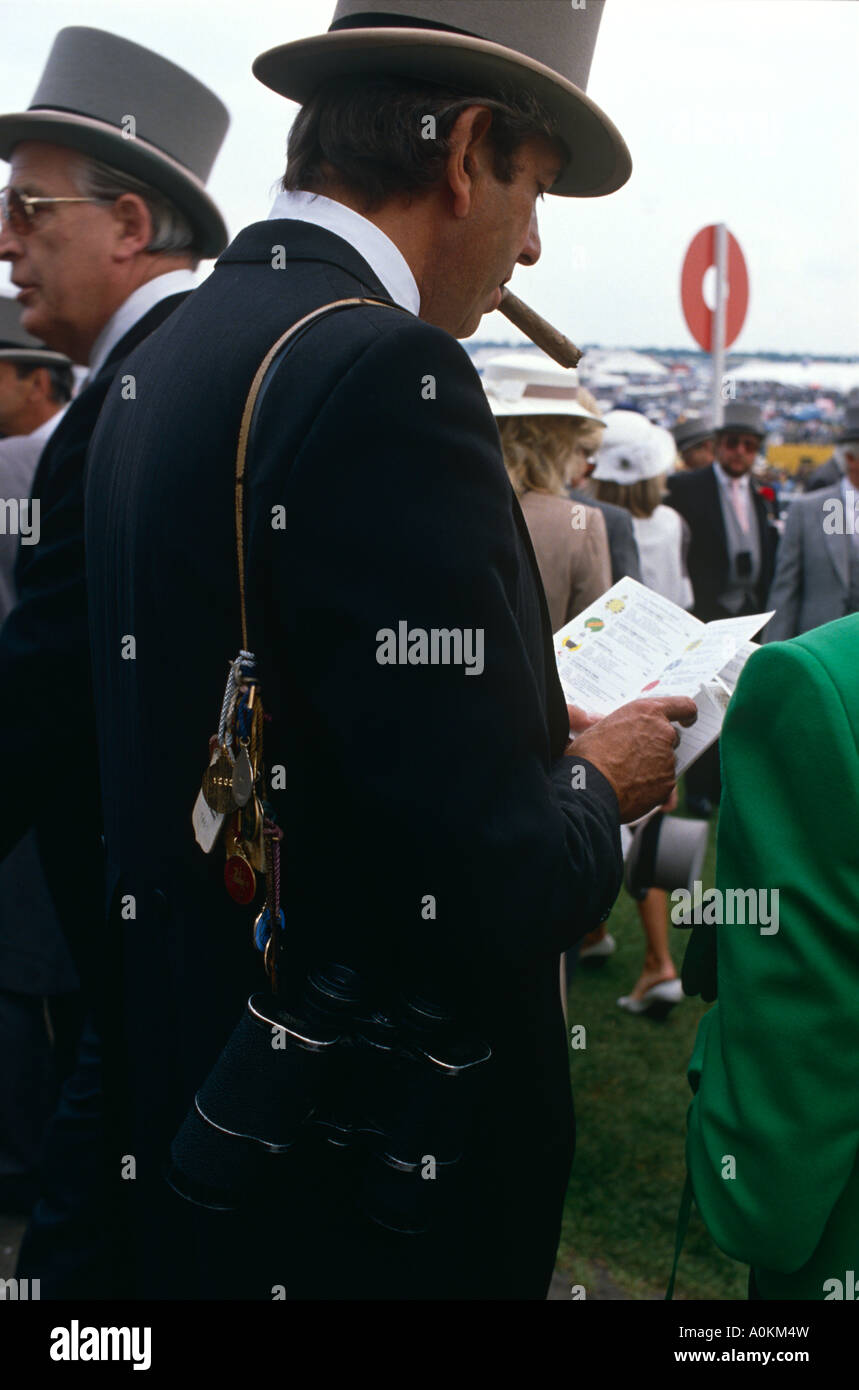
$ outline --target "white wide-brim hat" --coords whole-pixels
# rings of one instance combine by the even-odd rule
[[[653,424],[644,416],[634,411],[616,410],[608,413],[605,418],[606,430],[600,445],[592,477],[593,481],[606,481],[624,485],[629,485],[655,477],[672,470],[677,456],[676,444],[669,431]]]
[[[493,414],[498,417],[537,415],[544,416],[574,416],[603,425],[602,418],[585,408],[578,400],[579,385],[577,371],[559,366],[543,352],[525,350],[498,354],[485,364],[482,381]]]
[[[581,8],[563,0],[377,0],[339,0],[329,32],[275,47],[255,59],[252,72],[264,85],[303,105],[325,81],[338,77],[391,75],[423,80],[477,95],[504,95],[505,91],[527,90],[557,119],[559,135],[572,155],[550,192],[564,196],[596,197],[613,192],[628,180],[632,166],[629,150],[614,124],[585,93],[604,0],[589,0]]]

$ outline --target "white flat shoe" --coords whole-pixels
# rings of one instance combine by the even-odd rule
[[[640,998],[625,996],[617,1000],[618,1006],[632,1014],[650,1013],[665,1016],[676,1005],[681,1002],[685,997],[680,979],[674,979],[667,981],[663,981],[652,987]]]
[[[616,940],[607,932],[604,937],[591,946],[580,949],[578,957],[579,962],[587,960],[597,960],[611,956],[616,950]]]

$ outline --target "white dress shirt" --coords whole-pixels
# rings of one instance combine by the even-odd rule
[[[83,385],[92,381],[118,342],[157,304],[167,297],[195,289],[198,283],[196,273],[186,268],[167,272],[154,278],[137,288],[116,310],[97,337],[90,354],[88,374]]]
[[[302,191],[285,191],[276,197],[268,219],[300,220],[325,228],[343,239],[367,262],[394,302],[415,315],[420,313],[420,292],[412,271],[396,244],[374,223],[345,205],[320,194]]]

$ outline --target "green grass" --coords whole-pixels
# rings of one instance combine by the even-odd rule
[[[617,942],[617,951],[600,968],[579,967],[569,992],[569,1023],[586,1026],[586,1049],[571,1051],[571,1073],[577,1121],[577,1147],[565,1207],[556,1271],[567,1281],[584,1285],[588,1297],[663,1298],[673,1259],[676,1218],[685,1175],[684,1151],[685,1119],[691,1095],[685,1075],[700,1017],[710,1008],[698,998],[683,1001],[662,1023],[623,1012],[615,1001],[633,987],[642,966],[644,938],[635,903],[623,889],[607,926]],[[694,1209],[680,1262],[675,1297],[685,1299],[746,1299],[748,1271],[718,1250]],[[679,974],[688,933],[671,925],[670,945]],[[715,866],[715,817],[702,878],[706,887],[713,885]]]

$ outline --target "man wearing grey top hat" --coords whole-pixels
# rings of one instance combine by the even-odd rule
[[[130,1119],[138,1181],[123,1184],[132,1215],[139,1288],[153,1297],[338,1298],[545,1298],[553,1265],[575,1133],[557,968],[560,952],[607,914],[620,885],[619,818],[673,782],[671,717],[692,717],[691,702],[632,705],[582,733],[575,747],[588,778],[574,788],[567,758],[569,720],[553,659],[550,623],[526,526],[506,476],[494,422],[477,374],[459,344],[501,300],[501,283],[540,255],[535,206],[541,191],[596,197],[625,183],[630,158],[613,125],[583,92],[602,6],[471,0],[339,0],[332,31],[264,53],[254,71],[272,89],[304,104],[291,130],[287,171],[270,220],[245,227],[186,306],[128,361],[153,408],[140,418],[113,387],[94,437],[87,491],[88,558],[112,931],[122,937],[129,983],[123,998],[130,1063],[138,1080]],[[229,1113],[204,1131],[199,1149],[172,1146],[174,1185],[204,1205],[185,1204],[160,1179],[175,1133],[199,1133],[195,1098],[265,974],[251,934],[255,908],[237,909],[224,892],[224,844],[203,855],[189,827],[226,670],[241,632],[235,544],[235,451],[247,392],[268,349],[301,317],[345,297],[381,300],[315,320],[267,375],[248,453],[243,495],[248,621],[267,716],[264,764],[273,771],[264,792],[283,829],[285,938],[280,984],[299,1009],[312,980],[357,977],[365,989],[364,1025],[345,1013],[343,1028],[381,1028],[381,1045],[336,1054],[372,1074],[354,1094],[355,1124],[336,1108],[345,1143],[308,1124],[292,1152],[234,1141],[243,1133],[265,1142],[280,1113],[257,1087],[250,1130],[233,1113],[252,1093],[235,1082],[220,1093]],[[396,1051],[418,995],[422,1018],[488,1044],[467,1112],[444,1135],[425,1068],[407,1098],[396,1082]],[[379,638],[412,622],[479,640],[480,662],[388,660]],[[239,1187],[211,1162],[224,1154],[263,1161],[260,1182]],[[135,634],[136,661],[117,661],[118,641]],[[421,1193],[438,1204],[433,1221],[422,1222]],[[121,920],[125,895],[137,902],[137,922]],[[165,673],[170,677],[169,739],[163,722]],[[434,1113],[426,1148],[413,1146]],[[289,1113],[301,1096],[285,1088]]]
[[[693,614],[704,621],[764,611],[774,565],[777,537],[764,501],[751,479],[751,469],[767,432],[760,409],[752,403],[730,402],[725,406],[722,424],[716,430],[715,461],[709,466],[688,473],[678,472],[669,477],[667,502],[683,515],[691,531],[687,562],[695,598]],[[709,815],[720,796],[718,745],[714,745],[689,770],[686,777],[687,806],[694,814]]]
[[[841,476],[834,484],[797,497],[790,507],[779,548],[778,561],[767,605],[776,611],[764,634],[765,642],[787,639],[859,610],[859,406],[847,406],[835,451],[836,464]]]
[[[83,497],[86,451],[104,396],[128,353],[181,305],[195,285],[194,268],[201,257],[216,256],[227,242],[226,227],[204,185],[230,120],[221,101],[188,72],[148,49],[102,30],[71,26],[58,32],[29,110],[0,116],[0,156],[10,161],[9,185],[0,193],[0,257],[10,262],[25,329],[88,368],[87,381],[42,455],[32,487],[42,521],[39,545],[22,547],[17,567],[18,603],[0,632],[0,719],[14,734],[4,755],[16,796],[5,798],[0,820],[0,854],[6,854],[30,825],[35,826],[45,872],[96,1021],[82,1039],[78,1075],[61,1102],[48,1151],[45,1199],[39,1205],[21,1258],[24,1271],[42,1278],[42,1297],[107,1287],[96,1270],[101,1256],[93,1247],[110,1222],[92,1212],[104,1179],[92,1142],[100,1112],[97,1031],[105,1026],[108,993],[100,972],[106,956],[102,937],[103,859],[85,577]],[[125,377],[126,396],[136,401],[134,381]]]
[[[688,417],[675,424],[671,429],[677,449],[687,470],[692,471],[710,466],[714,459],[714,432],[711,420],[704,417]]]

